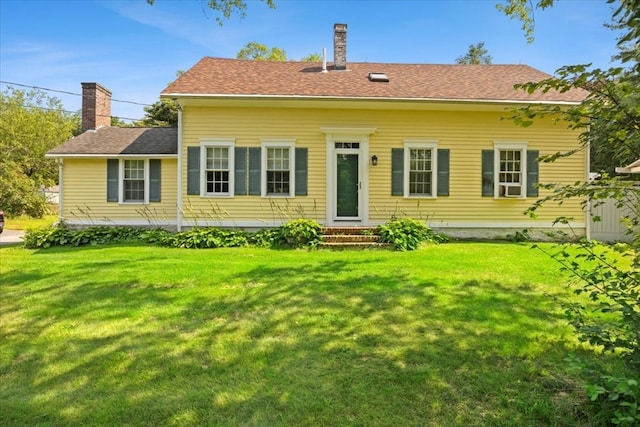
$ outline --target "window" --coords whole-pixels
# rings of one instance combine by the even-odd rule
[[[449,176],[450,150],[439,148],[437,141],[408,141],[404,140],[404,148],[391,148],[391,196],[434,198],[442,196],[449,196]]]
[[[123,192],[123,202],[130,202],[145,203],[145,160],[124,160]]]
[[[229,196],[233,195],[234,145],[234,140],[218,139],[201,139],[201,157],[202,161],[201,170],[202,172],[200,194],[208,196]]]
[[[206,179],[206,194],[229,194],[229,147],[206,147],[206,165],[205,169]]]
[[[437,149],[437,142],[415,142],[405,142],[404,154],[405,172],[405,176],[404,193],[405,197],[431,197],[435,196],[434,191],[436,183],[437,159],[436,153]]]
[[[294,142],[277,142],[262,142],[262,157],[264,176],[262,192],[263,196],[292,196],[292,190],[295,186],[293,181],[295,176],[292,172],[294,169]]]
[[[482,150],[482,195],[499,198],[514,198],[537,197],[538,193],[537,187],[538,179],[538,165],[537,158],[540,152],[536,150],[527,150],[527,142],[495,142],[493,150]]]
[[[161,202],[161,159],[113,159],[107,159],[107,202],[130,203],[138,203]]]
[[[426,196],[430,196],[432,193],[433,175],[432,162],[432,149],[409,149],[410,164],[409,171],[409,187],[408,194],[414,196],[419,195]]]
[[[498,165],[498,197],[521,197],[523,193],[522,191],[523,177],[522,173],[524,168],[522,162],[524,157],[522,150],[508,149],[498,149],[497,156],[499,160]]]
[[[307,196],[307,177],[308,149],[304,147],[295,147],[293,142],[283,141],[265,142],[259,147],[236,147],[234,140],[208,139],[201,141],[201,145],[187,147],[186,166],[186,195],[209,197],[263,196]]]

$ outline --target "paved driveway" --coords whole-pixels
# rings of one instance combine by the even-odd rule
[[[7,230],[5,229],[1,235],[0,233],[0,245],[8,244],[13,243],[22,243],[24,236],[24,231],[18,230]]]

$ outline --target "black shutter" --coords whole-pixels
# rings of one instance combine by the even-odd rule
[[[161,202],[161,159],[150,159],[149,162],[149,202]]]
[[[539,151],[537,150],[527,150],[527,197],[538,197],[538,190],[537,185],[539,181],[539,161],[538,163]]]
[[[107,159],[107,202],[118,202],[119,196],[119,159]]]
[[[308,176],[308,148],[295,148],[295,196],[307,196]]]
[[[392,156],[391,165],[392,169],[391,186],[391,192],[392,196],[404,196],[404,148],[392,148]]]
[[[187,195],[200,195],[200,147],[187,147]]]
[[[449,196],[449,180],[450,158],[450,153],[449,149],[437,149],[437,168],[438,166],[437,175],[437,196]]]
[[[494,150],[482,150],[482,197],[494,197]]]
[[[261,148],[257,147],[250,147],[249,150],[249,180],[249,188],[248,195],[261,195]]]
[[[248,149],[245,147],[235,147],[235,168],[234,175],[235,179],[234,186],[234,195],[248,195],[248,190],[247,185],[248,178],[247,157]]]

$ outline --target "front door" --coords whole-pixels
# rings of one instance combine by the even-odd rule
[[[360,175],[359,177],[359,152],[350,150],[339,150],[336,154],[336,205],[336,219],[341,220],[356,220],[360,218],[359,211]]]

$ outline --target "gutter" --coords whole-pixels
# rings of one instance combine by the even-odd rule
[[[174,158],[178,158],[178,154],[155,154],[151,153],[147,154],[121,154],[123,153],[115,154],[51,154],[47,153],[44,158],[62,159],[66,158],[79,159],[93,159],[116,158],[149,158],[160,159],[167,158],[169,159]]]
[[[461,98],[408,98],[386,97],[358,97],[320,96],[298,95],[271,95],[249,94],[212,94],[190,93],[162,93],[159,97],[175,99],[177,98],[208,99],[269,100],[294,100],[298,101],[302,100],[315,101],[365,101],[369,102],[373,101],[392,102],[411,102],[420,103],[424,102],[445,103],[509,104],[536,105],[579,105],[582,101],[556,101],[534,100],[519,100],[487,99],[477,98],[473,99]]]

